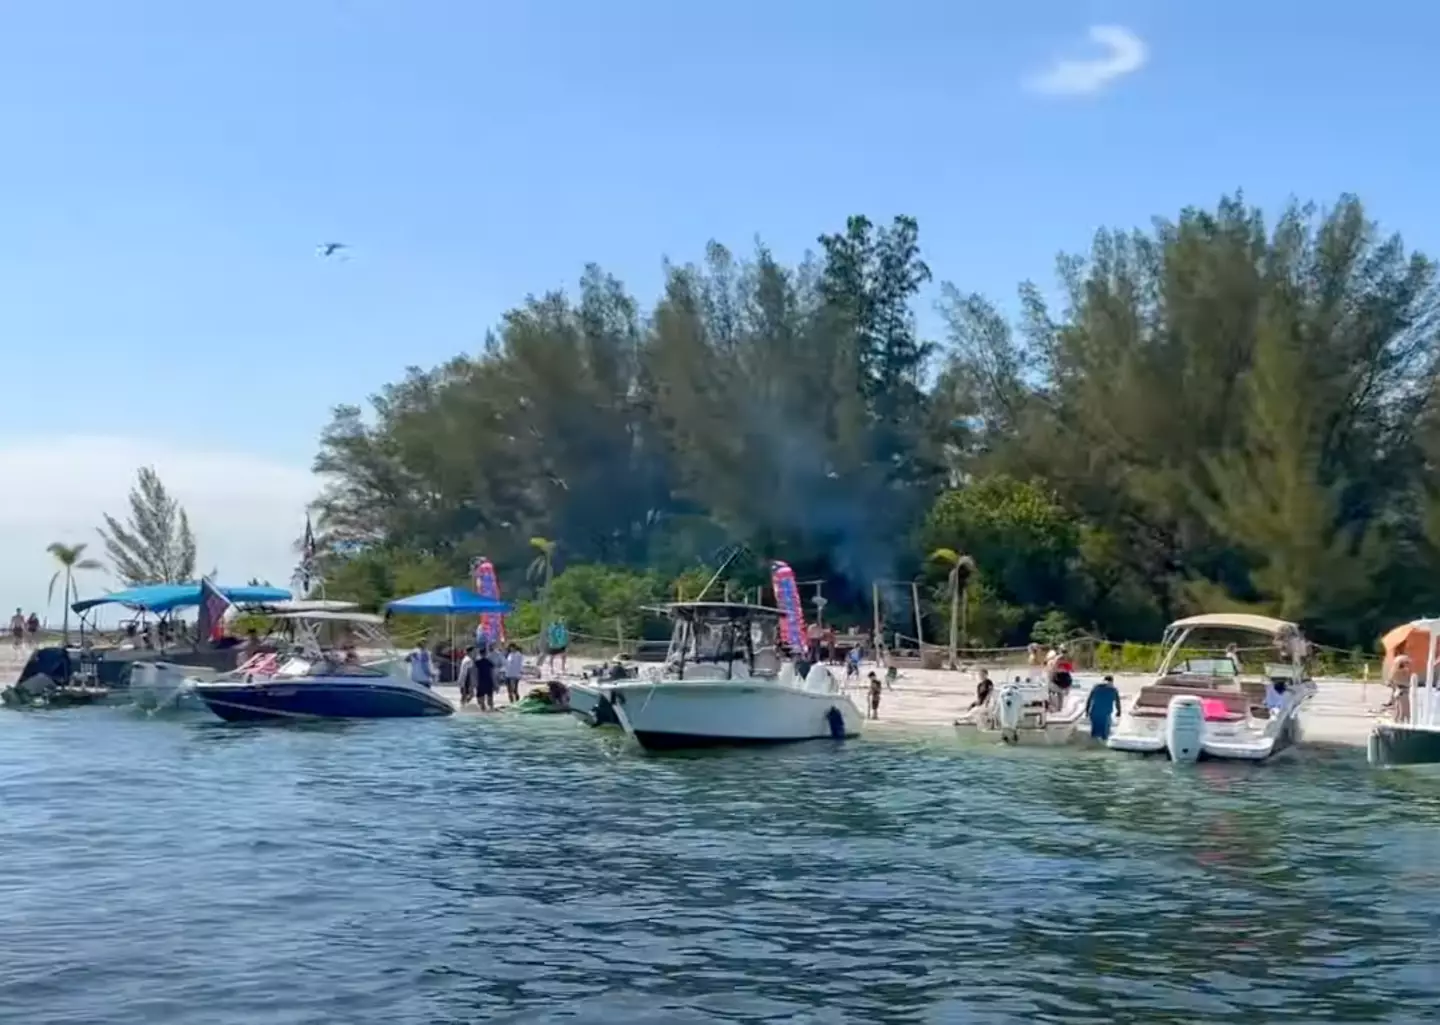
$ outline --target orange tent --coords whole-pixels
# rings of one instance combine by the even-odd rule
[[[1431,644],[1431,635],[1428,629],[1413,623],[1406,623],[1390,630],[1381,640],[1385,652],[1384,671],[1387,679],[1395,659],[1402,653],[1409,656],[1412,672],[1424,677]]]

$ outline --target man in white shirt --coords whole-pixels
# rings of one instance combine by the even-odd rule
[[[509,701],[513,703],[519,700],[519,689],[524,670],[524,657],[519,645],[511,643],[505,659],[503,673]]]
[[[432,685],[433,681],[431,658],[429,651],[425,648],[423,638],[417,642],[413,651],[405,657],[409,665],[409,675],[411,681],[428,687]]]
[[[475,693],[476,678],[477,674],[475,668],[476,649],[472,646],[468,648],[460,664],[457,677],[460,688],[460,701],[462,706],[468,703],[470,699]]]

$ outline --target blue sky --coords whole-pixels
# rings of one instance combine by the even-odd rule
[[[361,399],[413,363],[428,365],[477,346],[487,327],[527,293],[572,284],[585,261],[601,262],[648,300],[659,286],[661,256],[692,259],[712,236],[743,250],[757,233],[788,259],[853,213],[915,215],[936,277],[1007,300],[1020,278],[1048,280],[1057,250],[1083,248],[1100,225],[1133,226],[1239,187],[1265,205],[1354,191],[1415,246],[1440,251],[1440,215],[1431,194],[1440,142],[1429,121],[1440,11],[1416,3],[1032,2],[737,0],[721,5],[631,0],[517,3],[338,0],[233,3],[56,1],[7,5],[0,17],[0,117],[7,155],[0,163],[0,345],[23,360],[0,406],[0,470],[22,452],[74,477],[154,451],[160,464],[190,459],[176,488],[218,532],[255,516],[238,498],[203,497],[206,453],[230,453],[235,474],[277,484],[266,542],[295,534],[304,473],[331,405]],[[1143,48],[1120,59],[1131,71],[1079,96],[1036,87],[1055,60],[1104,57],[1105,47],[1086,37],[1095,25],[1125,28]],[[32,557],[2,551],[29,541],[11,495],[0,548],[0,599],[31,600]],[[248,575],[281,559],[211,543],[228,575]],[[317,259],[315,244],[336,239],[355,246],[346,262]],[[59,381],[85,382],[62,419],[52,405]],[[83,534],[88,506],[56,526]],[[27,531],[52,523],[26,508]]]

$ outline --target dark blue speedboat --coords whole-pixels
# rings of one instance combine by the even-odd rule
[[[228,721],[243,721],[444,716],[454,714],[454,706],[430,687],[394,676],[379,668],[321,658],[314,661],[297,656],[286,661],[270,677],[236,673],[231,677],[193,683],[193,692],[218,716]]]

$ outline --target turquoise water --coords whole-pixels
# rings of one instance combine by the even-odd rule
[[[1366,771],[1360,754],[1308,752],[1293,765],[1184,769],[1100,753],[1014,752],[884,741],[663,757],[637,755],[615,736],[552,717],[464,717],[293,728],[144,720],[115,709],[0,715],[0,1022],[128,1025],[295,1025],[299,1023],[640,1022],[1419,1022],[1440,1001],[1440,781]]]

